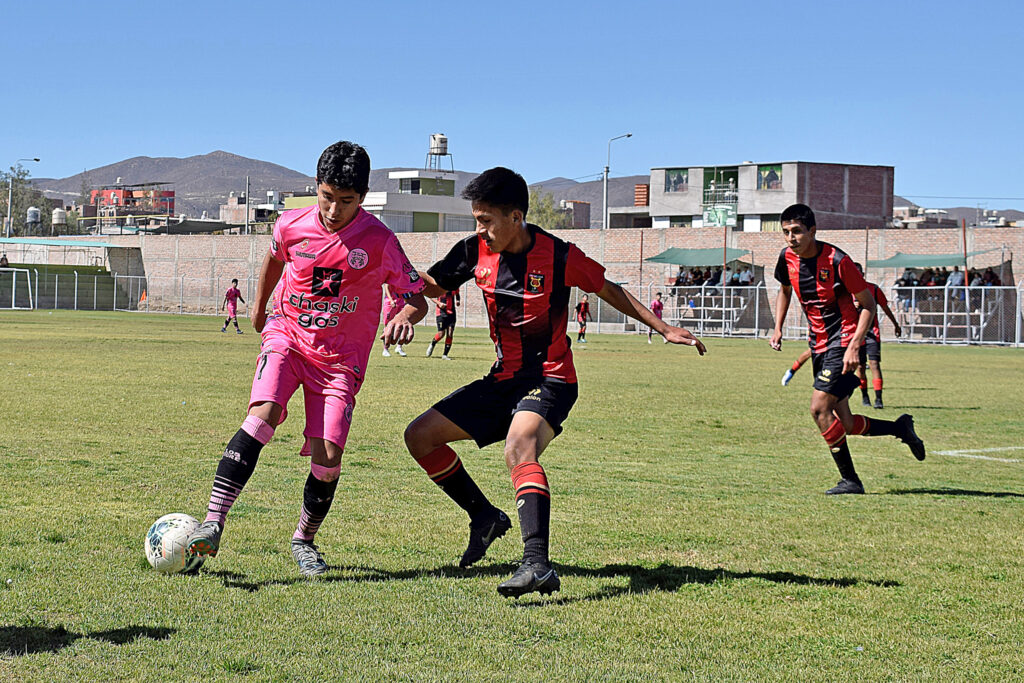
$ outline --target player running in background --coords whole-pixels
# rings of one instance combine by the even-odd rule
[[[577,343],[588,343],[585,337],[588,318],[592,320],[588,298],[588,294],[583,294],[581,298],[575,307],[575,311],[576,321],[578,325]]]
[[[228,315],[222,327],[222,333],[226,332],[228,324],[233,321],[235,329],[237,334],[243,334],[238,325],[237,320],[237,305],[236,301],[241,301],[244,305],[245,301],[242,297],[240,290],[237,289],[238,279],[232,279],[230,287],[226,290],[222,304],[222,312],[226,305]]]
[[[437,331],[429,345],[426,352],[426,357],[431,357],[437,342],[444,336],[445,343],[442,360],[451,360],[449,354],[452,344],[454,332],[457,320],[456,306],[460,304],[460,295],[457,289],[455,291],[445,292],[435,300],[436,306],[436,319]]]
[[[871,406],[868,394],[865,367],[870,366],[875,394],[874,409],[883,409],[884,405],[882,400],[883,382],[880,364],[881,356],[881,338],[876,309],[873,316],[872,325],[860,350],[860,363],[858,371],[863,406]],[[895,316],[888,305],[888,301],[884,293],[875,283],[867,282],[868,288],[876,302],[876,305],[882,309],[893,324],[896,337],[901,337],[901,328]],[[858,264],[858,270],[864,271]]]
[[[322,575],[328,567],[313,540],[331,505],[338,483],[342,456],[353,415],[353,411],[380,321],[382,283],[387,283],[394,294],[410,294],[405,306],[384,328],[383,339],[392,343],[408,343],[413,337],[413,325],[427,313],[427,303],[420,293],[424,284],[406,257],[395,234],[360,206],[368,189],[370,159],[362,146],[340,141],[325,149],[317,164],[317,205],[284,212],[274,225],[271,247],[261,269],[251,324],[263,335],[245,420],[224,451],[216,472],[205,520],[188,539],[188,552],[204,556],[217,555],[227,513],[252,475],[262,448],[287,416],[287,402],[301,385],[304,395],[305,419],[303,455],[311,455],[311,471],[306,481],[298,524],[291,541],[292,554],[303,576]],[[265,310],[269,298],[273,306],[270,316]]]
[[[864,488],[855,470],[846,439],[847,434],[871,436],[893,435],[904,442],[919,461],[925,458],[925,446],[914,431],[913,416],[903,414],[895,421],[885,421],[852,414],[847,400],[859,383],[855,371],[858,365],[860,347],[871,324],[875,303],[867,284],[850,257],[832,245],[817,241],[815,218],[812,209],[802,204],[794,204],[781,213],[782,231],[788,245],[780,254],[774,275],[781,285],[776,304],[776,322],[770,345],[776,350],[781,350],[784,321],[794,292],[803,307],[808,320],[814,378],[810,412],[830,450],[842,479],[826,494],[862,494]],[[854,299],[862,306],[859,314]]]
[[[782,386],[787,386],[797,371],[810,359],[812,354],[810,347],[803,352],[784,375],[781,382]]]
[[[389,286],[386,282],[383,286],[384,293],[383,304],[383,317],[385,326],[404,308],[405,302],[402,296],[393,296]],[[392,356],[389,350],[390,342],[386,339],[382,338],[383,348],[382,357],[388,357]],[[396,344],[396,353],[402,357],[408,356],[400,344]]]
[[[492,168],[474,179],[461,194],[471,202],[477,233],[461,241],[423,276],[428,297],[456,289],[471,279],[482,289],[497,358],[488,375],[451,393],[414,420],[404,432],[407,449],[432,480],[470,516],[470,540],[459,566],[468,567],[482,558],[490,544],[512,527],[509,518],[484,496],[449,443],[471,439],[480,447],[501,441],[512,480],[524,546],[523,561],[512,577],[498,585],[499,594],[516,597],[531,592],[550,593],[559,589],[560,581],[548,558],[551,489],[538,458],[559,432],[579,393],[567,329],[571,287],[595,293],[624,314],[654,328],[672,343],[694,346],[703,355],[704,345],[686,330],[665,324],[621,287],[605,278],[604,268],[575,247],[526,222],[530,193],[523,177],[507,168]]]
[[[659,320],[663,319],[663,313],[664,305],[661,292],[656,292],[656,298],[650,303],[650,310]],[[651,344],[652,340],[653,328],[649,327],[648,332],[648,343]],[[663,343],[668,343],[666,338]]]

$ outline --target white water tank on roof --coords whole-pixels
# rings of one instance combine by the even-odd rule
[[[62,208],[55,208],[52,212],[52,218],[51,223],[55,226],[63,226],[67,224],[67,212]]]
[[[37,224],[41,222],[41,210],[37,207],[29,207],[27,211],[27,223],[32,224]]]
[[[448,151],[447,148],[448,140],[446,134],[436,133],[430,135],[430,148],[429,153],[432,155],[447,155]]]

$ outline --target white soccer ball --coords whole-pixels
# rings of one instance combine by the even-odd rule
[[[188,538],[200,524],[195,518],[183,513],[171,513],[161,517],[151,526],[146,535],[144,545],[147,559],[154,569],[163,573],[179,573],[196,571],[202,564],[205,558],[188,554],[186,548]]]

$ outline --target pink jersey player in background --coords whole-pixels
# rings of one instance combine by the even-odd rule
[[[651,301],[650,308],[651,311],[660,321],[663,317],[663,313],[664,305],[661,292],[657,292],[655,299]],[[652,343],[653,328],[648,328],[648,344]],[[667,338],[663,343],[668,343]]]
[[[298,524],[291,541],[291,552],[302,574],[311,578],[329,569],[313,539],[330,508],[340,476],[342,456],[368,360],[380,321],[382,285],[386,283],[394,294],[410,294],[405,306],[384,326],[383,339],[389,343],[407,343],[413,339],[414,326],[429,310],[421,291],[425,286],[403,251],[395,234],[360,206],[368,189],[370,160],[364,148],[349,142],[338,142],[323,152],[317,166],[317,205],[284,212],[274,225],[270,249],[263,261],[251,320],[262,339],[245,420],[222,454],[214,479],[206,519],[187,541],[188,552],[204,557],[218,554],[226,516],[254,471],[261,450],[287,416],[287,403],[299,386],[303,388],[305,419],[303,455],[311,455],[311,471],[306,481]]]
[[[393,295],[388,284],[386,282],[383,286],[384,291],[383,306],[382,312],[383,316],[383,321],[385,325],[389,322],[404,308],[405,304],[404,298],[399,295]],[[388,357],[392,356],[389,350],[390,344],[388,340],[384,339],[382,341],[384,347],[382,357]],[[408,356],[401,344],[396,344],[396,353],[402,357]]]
[[[241,301],[244,305],[245,301],[237,287],[238,281],[236,278],[231,281],[231,286],[225,293],[221,311],[223,311],[226,305],[228,315],[222,327],[222,333],[226,332],[228,324],[233,321],[235,329],[237,334],[242,334],[237,322],[237,301]]]

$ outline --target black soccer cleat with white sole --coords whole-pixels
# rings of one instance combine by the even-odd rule
[[[918,436],[914,428],[914,421],[912,416],[908,414],[902,414],[895,421],[899,430],[897,435],[899,439],[909,447],[915,458],[919,461],[923,461],[926,456],[925,447],[922,440]]]
[[[215,521],[205,521],[188,537],[186,548],[188,554],[201,557],[213,557],[217,555],[223,531],[223,525]]]
[[[861,482],[843,478],[837,484],[837,485],[827,490],[825,495],[861,494],[866,493]]]
[[[494,541],[503,536],[511,527],[511,522],[506,514],[495,507],[491,515],[485,521],[478,524],[470,523],[470,536],[467,548],[459,563],[460,568],[467,568],[483,558],[488,548]]]
[[[535,592],[543,595],[547,595],[560,590],[560,580],[554,569],[547,563],[524,561],[511,577],[497,586],[497,591],[503,596],[517,598],[528,593]]]

